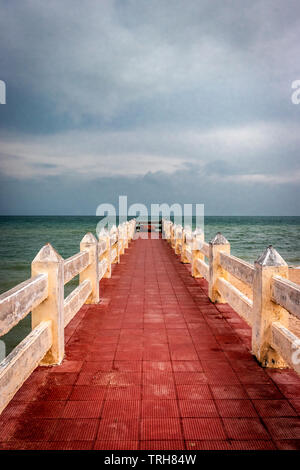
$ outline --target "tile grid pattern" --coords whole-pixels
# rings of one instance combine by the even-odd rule
[[[127,449],[168,450],[225,449],[300,449],[300,378],[291,370],[267,370],[260,367],[250,353],[251,331],[245,322],[227,305],[214,305],[208,299],[206,281],[192,279],[188,265],[183,265],[164,240],[140,240],[133,241],[119,264],[114,266],[112,278],[101,283],[102,304],[83,307],[66,329],[66,357],[61,367],[38,368],[26,382],[0,417],[0,449]]]

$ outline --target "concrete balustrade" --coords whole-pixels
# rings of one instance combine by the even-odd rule
[[[89,280],[91,287],[91,292],[89,296],[86,301],[86,303],[99,303],[99,281],[98,248],[98,242],[92,233],[87,233],[83,238],[80,243],[80,249],[81,253],[88,253],[89,261],[87,267],[79,273],[79,281],[81,285],[85,280]]]
[[[182,263],[191,263],[191,273],[196,278],[205,278],[208,283],[209,298],[212,302],[227,303],[252,327],[252,352],[264,367],[280,368],[290,366],[300,373],[300,341],[298,332],[300,331],[300,286],[290,280],[296,278],[295,272],[298,268],[289,268],[286,263],[273,247],[269,246],[253,265],[230,254],[230,244],[222,234],[218,233],[208,244],[204,240],[204,235],[199,228],[194,233],[188,228],[183,228],[181,245],[176,245],[175,236],[177,228],[171,221],[163,220],[162,225],[163,235],[174,250],[180,256]]]
[[[32,277],[0,296],[0,337],[9,331],[31,311],[32,321],[32,331],[0,364],[0,414],[24,382],[38,365],[52,366],[60,364],[63,360],[65,343],[64,336],[64,329],[84,304],[98,303],[100,299],[99,283],[102,278],[111,276],[111,264],[119,261],[120,252],[119,245],[118,229],[114,226],[110,232],[103,230],[99,236],[99,241],[90,233],[86,234],[80,242],[80,252],[65,260],[56,251],[50,244],[46,244],[37,254],[31,265]],[[122,228],[124,247],[133,239],[135,231],[135,220],[132,220]],[[79,274],[79,285],[64,300],[64,285],[74,278]]]
[[[99,235],[98,253],[99,259],[99,272],[100,278],[104,277],[105,278],[110,278],[111,276],[111,246],[110,235],[108,231],[104,229],[102,229]]]

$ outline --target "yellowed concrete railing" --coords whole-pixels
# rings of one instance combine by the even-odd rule
[[[269,246],[253,265],[242,260],[230,254],[230,244],[220,232],[208,244],[204,240],[204,235],[201,230],[191,231],[190,227],[185,228],[175,225],[171,221],[162,220],[162,235],[170,244],[176,254],[180,255],[182,263],[190,263],[192,275],[197,278],[205,278],[208,282],[208,294],[212,302],[227,303],[252,327],[252,351],[262,365],[266,367],[285,367],[290,366],[300,373],[300,285],[293,282],[288,278],[296,279],[295,268],[290,269],[287,264],[273,247]]]
[[[104,230],[100,233],[99,241],[90,233],[85,235],[80,244],[80,252],[69,258],[64,260],[50,244],[45,245],[36,256],[32,262],[32,277],[0,296],[0,338],[16,325],[30,312],[32,313],[32,331],[0,364],[0,414],[24,382],[38,365],[58,365],[63,361],[65,346],[64,329],[79,310],[84,303],[98,303],[100,298],[99,289],[99,283],[102,278],[111,276],[111,263],[119,262],[120,256],[133,238],[135,231],[135,219],[116,228],[115,226],[109,232]],[[79,285],[64,300],[64,285],[74,278],[79,274]]]

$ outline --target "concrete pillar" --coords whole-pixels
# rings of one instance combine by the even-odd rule
[[[230,254],[230,245],[227,239],[219,232],[218,232],[214,238],[210,241],[209,246],[209,297],[212,302],[225,303],[227,302],[222,298],[217,289],[217,281],[219,277],[228,278],[227,272],[221,267],[220,262],[220,252],[222,251]]]
[[[48,297],[42,303],[32,310],[32,328],[34,328],[44,321],[51,321],[52,329],[52,346],[41,362],[41,365],[52,365],[61,363],[64,356],[64,260],[49,243],[41,249],[32,262],[31,267],[32,277],[43,273],[48,275]]]
[[[110,240],[110,236],[108,231],[104,229],[103,228],[99,234],[99,240],[101,240],[105,241],[106,245],[106,249],[105,253],[103,257],[106,259],[107,263],[107,270],[104,276],[102,277],[107,278],[111,278],[111,253]]]
[[[127,249],[129,245],[129,226],[128,222],[125,222],[124,239],[124,245],[125,249]]]
[[[205,256],[204,255],[200,250],[203,246],[204,240],[204,233],[201,229],[197,229],[193,234],[192,253],[192,276],[196,278],[203,278],[203,277],[199,272],[196,266],[196,260],[199,259],[203,261],[204,261]]]
[[[124,226],[122,223],[118,228],[118,239],[119,255],[123,255],[124,253]]]
[[[89,297],[86,302],[88,304],[92,304],[99,303],[99,273],[98,248],[98,244],[97,240],[92,233],[87,233],[83,238],[80,243],[80,251],[87,251],[89,254],[89,266],[83,271],[79,275],[79,282],[81,283],[86,280],[90,280],[92,287],[92,291]]]
[[[279,355],[271,346],[271,333],[272,323],[278,321],[284,326],[288,327],[288,312],[277,304],[271,301],[271,290],[272,276],[278,275],[288,279],[288,265],[274,248],[270,245],[257,260],[254,265],[255,269],[253,288],[253,313],[252,336],[252,351],[260,363],[265,367],[286,367],[287,365],[283,359]]]
[[[174,232],[175,238],[175,254],[180,256],[182,248],[181,243],[182,242],[183,230],[181,226],[177,225]]]

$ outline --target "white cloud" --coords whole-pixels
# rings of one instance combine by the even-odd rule
[[[1,151],[2,155],[0,167],[1,171],[8,176],[23,179],[51,175],[80,175],[92,179],[103,176],[114,176],[143,175],[149,172],[163,172],[171,174],[192,164],[200,173],[204,171],[207,178],[217,172],[219,178],[238,178],[242,181],[256,182],[268,182],[293,181],[298,178],[294,173],[299,167],[298,156],[294,154],[286,155],[291,146],[299,148],[300,138],[294,125],[285,126],[276,123],[256,123],[245,126],[210,129],[183,129],[175,132],[161,130],[156,128],[152,129],[131,131],[109,131],[105,132],[89,131],[75,131],[45,136],[19,136],[14,134],[2,136]],[[225,162],[227,171],[218,171],[218,161]],[[272,164],[265,158],[266,154],[272,154]],[[206,166],[215,162],[214,166]]]

